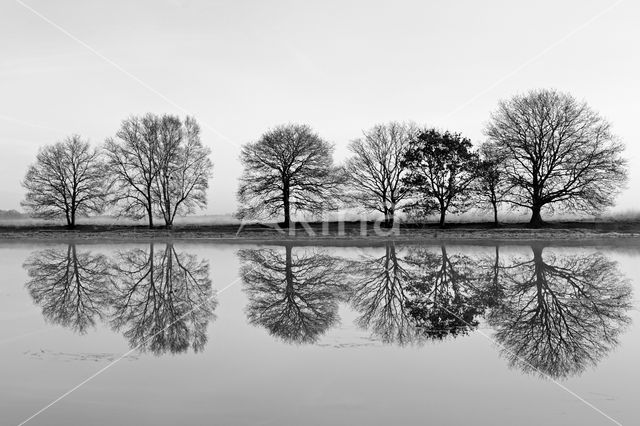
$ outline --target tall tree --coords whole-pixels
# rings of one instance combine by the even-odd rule
[[[593,110],[584,102],[577,101],[571,94],[550,90],[535,90],[523,95],[515,96],[509,100],[500,102],[485,130],[486,134],[503,153],[505,160],[503,169],[514,188],[510,193],[509,201],[515,205],[530,209],[532,213],[530,223],[535,226],[542,224],[542,207],[565,209],[574,211],[597,212],[613,204],[614,198],[626,181],[626,161],[621,157],[624,147],[612,133],[610,123]]]
[[[385,222],[389,225],[393,225],[396,211],[402,207],[402,202],[407,198],[409,191],[401,183],[404,170],[402,162],[410,140],[416,131],[415,126],[405,123],[391,122],[387,124],[379,124],[368,130],[363,132],[363,137],[356,139],[350,143],[349,148],[354,155],[347,160],[346,167],[350,196],[357,205],[364,208],[381,212],[385,218]]]
[[[461,211],[467,207],[466,203],[470,193],[470,186],[474,179],[477,162],[477,155],[471,151],[472,146],[470,140],[457,133],[441,132],[435,129],[427,129],[422,131],[411,140],[403,161],[403,166],[407,168],[407,175],[402,178],[404,185],[411,190],[414,201],[410,208],[428,214],[434,211],[438,211],[440,215],[439,225],[444,227],[447,212],[452,210]]]
[[[154,182],[159,172],[157,161],[159,157],[159,121],[152,113],[141,117],[132,116],[122,121],[121,127],[116,134],[116,137],[107,139],[105,146],[108,168],[111,174],[110,183],[113,198],[112,202],[120,208],[120,213],[126,216],[137,218],[147,217],[149,227],[153,228],[154,210]]]
[[[158,167],[159,169],[153,191],[158,207],[167,227],[171,228],[177,214],[183,215],[195,212],[196,208],[204,208],[207,204],[206,191],[208,187],[213,165],[209,157],[211,150],[202,144],[200,137],[200,129],[194,118],[187,117],[183,124],[178,117],[170,116],[163,116],[160,120]]]
[[[283,215],[285,225],[290,226],[292,213],[299,211],[317,213],[336,206],[336,189],[342,181],[342,173],[333,164],[333,146],[325,141],[307,125],[288,124],[279,126],[265,133],[258,141],[245,144],[242,148],[240,159],[244,168],[238,192],[240,207],[237,216],[241,218],[269,218]]]
[[[102,212],[105,200],[104,167],[97,150],[91,148],[88,142],[83,140],[79,135],[73,135],[60,142],[43,147],[38,153],[35,163],[29,166],[22,185],[27,191],[25,200],[20,204],[36,217],[51,218],[65,217],[67,227],[72,228],[76,226],[76,216]]]
[[[178,117],[170,115],[158,116],[151,113],[141,117],[131,117],[123,121],[120,129],[114,138],[108,139],[105,145],[109,168],[112,174],[113,201],[120,209],[121,214],[136,218],[147,217],[149,227],[153,227],[154,216],[159,215],[163,217],[166,227],[172,227],[176,215],[192,213],[198,208],[206,206],[206,192],[213,167],[209,158],[210,150],[201,143],[200,130],[195,118],[187,117],[184,122]]]
[[[503,168],[503,159],[494,143],[486,142],[479,147],[479,159],[476,170],[476,178],[473,184],[474,197],[476,201],[476,206],[481,208],[488,206],[492,209],[495,227],[499,224],[498,212],[500,205],[504,203],[511,187],[506,178]]]

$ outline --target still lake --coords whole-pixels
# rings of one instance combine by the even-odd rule
[[[610,247],[557,246],[543,243],[463,245],[384,245],[377,247],[322,247],[279,245],[232,245],[205,243],[38,244],[0,242],[0,424],[59,425],[204,425],[321,425],[392,424],[569,425],[638,424],[640,417],[640,321],[640,246]]]

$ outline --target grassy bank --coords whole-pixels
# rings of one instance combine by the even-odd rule
[[[367,241],[371,242],[393,240],[406,242],[432,240],[545,240],[549,241],[562,240],[640,239],[640,221],[597,221],[549,222],[540,228],[531,228],[527,223],[508,223],[495,227],[490,223],[450,223],[444,230],[433,224],[402,224],[393,231],[381,228],[375,222],[342,222],[297,224],[296,228],[291,230],[280,229],[274,224],[248,224],[241,226],[237,224],[188,224],[178,225],[170,230],[159,227],[152,229],[138,225],[107,225],[103,224],[81,225],[71,231],[60,225],[32,225],[0,224],[0,240],[38,240],[61,241],[94,240],[124,240],[143,241],[166,240],[210,240],[222,242],[304,241],[308,242],[345,240],[346,241]]]

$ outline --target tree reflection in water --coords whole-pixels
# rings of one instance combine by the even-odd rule
[[[510,364],[528,372],[536,372],[556,378],[562,378],[579,374],[590,366],[594,366],[617,345],[620,334],[630,321],[628,312],[631,307],[631,288],[618,270],[616,263],[599,253],[587,255],[569,255],[551,254],[543,257],[543,246],[532,246],[533,259],[514,259],[501,267],[501,277],[504,296],[498,306],[490,311],[489,322],[495,330],[495,339],[503,348],[502,352],[509,360]]]
[[[496,247],[493,255],[476,257],[449,253],[445,246],[408,249],[404,256],[392,243],[381,254],[350,261],[314,251],[296,252],[290,243],[281,248],[240,249],[241,275],[248,300],[246,311],[249,323],[265,327],[271,334],[288,342],[313,343],[339,320],[338,303],[346,299],[358,313],[357,324],[385,342],[402,344],[462,335],[477,327],[482,315],[495,331],[495,339],[510,364],[525,371],[561,378],[579,374],[590,366],[594,366],[618,344],[620,334],[630,322],[628,313],[632,306],[631,289],[614,262],[599,253],[563,255],[556,251],[543,254],[543,245],[532,245],[532,258],[506,256]],[[101,319],[125,335],[131,346],[157,354],[202,350],[207,342],[206,330],[216,306],[207,262],[194,255],[178,252],[172,244],[124,251],[111,258],[69,245],[63,248],[53,248],[35,252],[23,263],[29,277],[26,287],[47,321],[84,333]]]
[[[352,289],[352,305],[360,314],[357,322],[361,328],[368,329],[384,342],[401,344],[414,343],[429,339],[437,339],[464,334],[477,325],[476,316],[482,313],[481,300],[475,297],[475,288],[473,284],[473,259],[460,255],[449,255],[444,246],[439,247],[437,252],[427,248],[411,249],[408,255],[403,258],[399,256],[395,245],[388,244],[383,255],[379,257],[370,256],[355,262],[349,267]]]
[[[179,253],[171,243],[159,250],[151,243],[149,250],[135,249],[122,252],[114,258],[77,249],[76,244],[69,244],[66,248],[37,251],[30,256],[24,264],[30,279],[26,285],[35,303],[42,307],[43,316],[49,321],[83,333],[99,319],[107,321],[118,331],[123,330],[132,347],[150,351],[155,354],[184,352],[190,347],[195,351],[201,350],[207,342],[206,329],[216,305],[213,296],[208,263],[191,254]]]
[[[411,280],[406,261],[398,256],[397,250],[394,244],[386,244],[383,256],[368,256],[356,261],[350,262],[348,266],[348,276],[351,298],[351,304],[360,315],[356,321],[361,328],[368,329],[376,336],[386,343],[394,342],[402,345],[416,340],[416,332],[411,316],[407,307],[407,295],[405,291],[406,282]]]
[[[100,319],[104,316],[110,293],[108,284],[109,270],[109,262],[106,256],[78,250],[75,244],[70,244],[65,248],[52,248],[35,252],[26,260],[23,266],[27,271],[29,278],[26,287],[35,303],[41,307],[44,318],[51,323],[61,325],[83,334],[91,327],[95,327],[96,319]]]
[[[631,308],[631,289],[613,261],[598,253],[587,255],[542,255],[543,246],[532,246],[533,259],[525,259],[501,256],[499,246],[495,247],[494,255],[473,257],[448,253],[446,247],[410,249],[407,256],[399,256],[395,246],[387,245],[381,257],[370,256],[349,264],[349,278],[352,289],[352,305],[360,314],[356,322],[384,341],[404,344],[465,334],[479,325],[479,318],[486,317],[495,332],[495,338],[510,363],[526,372],[535,372],[557,378],[580,374],[587,366],[594,366],[617,345],[619,336],[629,322],[628,312]]]
[[[407,306],[416,326],[425,337],[432,339],[442,339],[448,336],[453,337],[466,334],[478,326],[477,317],[483,314],[485,309],[482,298],[478,294],[475,281],[476,277],[477,264],[472,258],[461,254],[448,255],[446,247],[442,245],[438,254],[424,249],[415,250],[406,258],[413,266],[415,271],[407,285],[406,291],[410,297],[407,301]]]
[[[148,250],[134,249],[120,253],[113,265],[113,284],[111,324],[117,330],[121,330],[132,346],[156,354],[185,352],[191,347],[195,353],[203,349],[207,341],[206,331],[209,321],[215,317],[213,313],[217,303],[214,299],[208,261],[198,259],[195,255],[177,252],[173,244],[168,244],[158,251],[152,242]]]
[[[293,254],[293,246],[287,243],[283,249],[264,248],[239,250],[239,256],[242,264],[240,272],[243,282],[243,286],[248,298],[248,304],[246,310],[248,319],[251,324],[265,327],[272,335],[293,343],[312,343],[317,341],[321,335],[338,322],[338,302],[343,296],[346,287],[342,284],[342,274],[336,258],[325,254],[311,253]]]

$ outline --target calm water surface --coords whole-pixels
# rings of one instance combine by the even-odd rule
[[[638,424],[640,420],[640,320],[638,310],[640,248],[553,247],[544,245],[430,246],[351,248],[193,244],[32,244],[0,243],[0,424],[20,424],[72,389],[70,393],[27,422],[31,425],[139,425],[210,424],[321,425],[389,424],[574,425]]]

